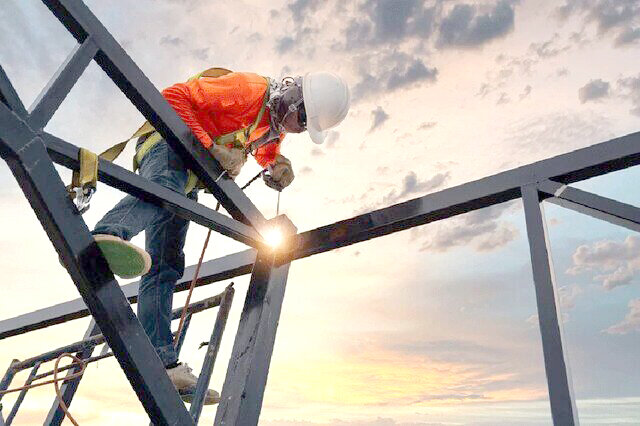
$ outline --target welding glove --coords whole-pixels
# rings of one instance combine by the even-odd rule
[[[233,149],[223,145],[214,144],[208,149],[211,154],[227,172],[230,177],[234,179],[238,176],[247,159],[247,155],[244,149],[234,147]]]
[[[290,185],[294,178],[294,175],[290,160],[279,153],[276,157],[274,162],[268,168],[269,173],[262,176],[267,186],[278,191],[283,191],[281,190]]]

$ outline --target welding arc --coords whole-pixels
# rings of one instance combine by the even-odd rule
[[[195,272],[194,276],[191,282],[184,307],[182,311],[177,332],[174,338],[174,346],[177,347],[179,339],[183,329],[187,311],[196,282],[199,276],[201,266],[206,249],[208,245],[211,234],[211,229],[209,229],[202,250]],[[249,186],[268,170],[266,169],[262,170],[245,184],[241,189],[242,190],[246,189]],[[219,211],[220,203],[218,202],[214,211]]]

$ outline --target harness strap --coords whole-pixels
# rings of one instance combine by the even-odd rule
[[[76,195],[72,188],[92,189],[96,188],[98,176],[98,156],[94,153],[84,148],[80,148],[78,156],[79,164],[78,170],[73,170],[71,184],[68,188],[70,191],[70,195],[73,194],[72,198]]]

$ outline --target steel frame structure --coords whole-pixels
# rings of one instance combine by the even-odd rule
[[[254,248],[205,263],[199,285],[252,273],[215,421],[216,425],[257,425],[290,265],[293,260],[521,198],[524,206],[552,419],[555,425],[575,425],[579,424],[565,351],[542,201],[547,201],[637,231],[640,227],[640,208],[569,187],[572,183],[640,164],[640,132],[632,134],[420,197],[296,235],[296,228],[284,215],[275,219],[288,235],[284,248],[274,252],[264,246],[261,235],[269,222],[207,153],[142,72],[81,0],[42,0],[79,43],[29,111],[25,108],[5,73],[0,69],[0,154],[12,170],[79,291],[82,298],[0,322],[0,339],[91,314],[154,424],[189,425],[198,420],[185,409],[128,303],[137,296],[137,284],[119,287],[83,221],[68,198],[52,162],[76,170],[78,148],[42,130],[91,60],[95,60],[143,115],[153,124],[232,216],[229,218],[154,184],[116,165],[100,161],[100,181],[170,210]],[[183,290],[194,270],[190,268],[175,290]]]

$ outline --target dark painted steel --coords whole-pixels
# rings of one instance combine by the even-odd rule
[[[3,377],[0,381],[0,391],[4,391],[8,389],[14,377],[17,372],[12,366],[20,360],[13,359],[11,363],[7,369]],[[2,410],[2,404],[0,403],[0,417],[2,420],[2,424],[4,424],[4,419],[1,412]],[[0,393],[0,401],[1,401],[4,395]]]
[[[555,426],[570,426],[579,424],[567,359],[563,346],[562,325],[560,319],[559,305],[551,256],[543,209],[536,184],[522,187],[522,194],[531,258],[538,314],[552,417]]]
[[[86,38],[82,43],[77,45],[67,58],[47,85],[36,99],[30,108],[28,121],[31,128],[36,129],[40,129],[44,128],[73,87],[98,51],[97,47],[91,38]]]
[[[111,162],[100,159],[98,169],[98,179],[102,182],[170,211],[183,218],[212,229],[222,234],[245,244],[255,247],[263,246],[262,237],[253,228],[216,211],[194,201],[178,193],[146,179],[141,176]],[[78,158],[79,148],[61,139],[44,132],[41,136],[45,142],[49,155],[54,162],[74,170],[78,170],[79,164]]]
[[[221,397],[214,424],[219,425],[252,426],[258,423],[272,353],[288,275],[289,264],[275,265],[275,255],[273,251],[259,251],[253,270],[223,387]],[[278,220],[282,233],[288,235],[295,233],[295,227],[286,217],[281,216],[273,220]]]
[[[18,115],[22,117],[26,117],[27,112],[15,89],[3,68],[0,65],[0,102],[2,102]]]
[[[184,322],[183,327],[179,336],[178,339],[176,347],[176,353],[178,357],[179,357],[188,329],[191,322],[192,316],[192,314],[186,314]]]
[[[205,398],[208,391],[211,377],[215,362],[229,314],[234,294],[234,290],[232,286],[228,286],[224,293],[212,332],[197,383],[194,397],[190,406],[190,415],[194,418],[194,423],[198,424],[204,403]]]
[[[70,407],[82,377],[63,382],[60,386],[60,393],[66,406]],[[55,398],[43,425],[61,425],[66,415],[60,405],[59,400]],[[99,328],[92,318],[83,338],[83,340],[91,338],[101,333]],[[92,345],[76,353],[77,357],[83,360],[86,360],[91,357],[97,345]],[[81,370],[81,366],[75,366],[70,368],[66,376],[67,377],[77,373]]]
[[[11,425],[17,414],[18,410],[22,403],[29,389],[24,389],[19,392],[19,394],[13,406],[11,411],[7,417],[6,422],[5,420],[7,426]],[[25,387],[31,385],[34,380],[41,363],[36,363],[32,369],[27,379],[24,384]]]
[[[156,424],[193,424],[154,349],[120,289],[92,236],[68,197],[63,183],[48,156],[44,142],[22,123],[14,128],[8,129],[0,127],[0,150],[20,186],[45,230],[113,351],[127,377],[150,417]],[[0,103],[0,124],[6,124],[12,114],[4,104]]]
[[[624,227],[633,231],[640,232],[640,208],[605,197],[575,188],[555,182],[546,180],[538,184],[538,189],[552,197],[546,198],[545,201],[567,208],[616,225]]]
[[[0,339],[22,334],[31,331],[66,322],[72,320],[88,316],[89,312],[82,298],[70,301],[8,319],[0,321]],[[250,273],[256,258],[256,250],[250,249],[205,262],[201,265],[200,276],[196,283],[197,287],[243,275]],[[177,282],[175,292],[188,290],[191,281],[195,272],[196,266],[192,265],[185,269],[183,277]],[[136,303],[138,294],[139,282],[135,282],[120,287],[123,293],[131,303]]]
[[[219,164],[204,148],[164,98],[84,3],[79,0],[42,0],[67,28],[80,44],[90,35],[100,49],[95,60],[127,97],[161,134],[218,200],[234,219],[250,225],[260,231],[266,222],[262,214],[226,173],[221,177],[223,170]]]
[[[364,214],[299,234],[289,242],[289,252],[281,254],[281,263],[323,252],[436,221],[504,202],[519,198],[521,186],[550,179],[567,184],[640,164],[640,131],[631,134],[494,175]]]

